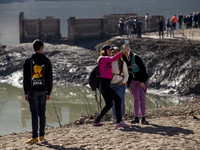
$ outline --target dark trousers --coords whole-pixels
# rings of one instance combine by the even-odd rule
[[[162,33],[162,39],[163,37],[163,29],[159,29],[159,39],[161,36]]]
[[[123,36],[124,33],[123,28],[120,27],[119,30],[119,35],[122,36]]]
[[[45,131],[46,118],[45,114],[46,106],[46,91],[28,91],[28,95],[29,105],[31,113],[32,127],[32,138],[37,138],[38,136],[38,116],[39,118],[39,122],[40,126],[39,131],[39,136],[44,136],[45,132],[44,129]]]
[[[141,27],[138,27],[138,36],[141,37]]]
[[[179,23],[179,29],[182,29],[182,23]]]
[[[115,102],[115,110],[116,114],[117,122],[118,123],[122,121],[121,110],[121,99],[117,93],[110,87],[110,81],[111,81],[110,79],[102,78],[101,81],[101,85],[99,90],[100,90],[102,94],[105,101],[105,105],[106,104],[99,114],[98,115],[94,122],[95,123],[101,122],[100,121],[107,112],[111,109],[113,105],[112,100]]]
[[[198,21],[194,21],[194,27],[197,28],[198,28]]]

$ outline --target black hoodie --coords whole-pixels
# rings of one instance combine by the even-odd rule
[[[52,88],[52,66],[50,60],[43,54],[39,53],[35,53],[30,57],[26,59],[23,68],[23,87],[25,94],[28,94],[28,91],[47,91],[47,95],[50,95]]]
[[[129,76],[128,82],[126,83],[128,83],[127,85],[129,88],[130,83],[132,80],[142,82],[144,82],[148,80],[148,76],[145,65],[144,65],[143,61],[140,56],[136,55],[134,55],[131,51],[130,54],[131,59],[128,61],[126,57],[124,56],[126,55],[122,55],[123,59],[126,63],[128,68]],[[140,68],[139,72],[135,73],[133,73],[133,70],[131,66],[132,66],[132,57],[135,57],[135,61],[136,65]]]

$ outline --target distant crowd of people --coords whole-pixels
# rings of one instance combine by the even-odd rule
[[[140,20],[141,19],[136,16],[135,17],[126,17],[126,21],[124,22],[123,23],[123,18],[120,18],[119,21],[118,27],[119,31],[119,35],[122,35],[120,36],[124,35],[124,28],[125,26],[126,30],[127,37],[132,37],[133,34],[136,37],[141,37],[141,33],[142,23]]]
[[[187,29],[196,28],[200,28],[200,12],[195,13],[195,12],[192,14],[183,16],[183,12],[182,14],[181,12],[177,19],[176,14],[174,14],[174,15],[171,19],[167,18],[166,28],[167,34],[166,36],[174,37],[174,30],[178,29],[177,28],[177,23],[179,29]],[[142,23],[140,19],[137,16],[133,17],[126,17],[125,23],[121,17],[119,20],[118,28],[119,30],[119,35],[123,36],[125,33],[127,36],[128,37],[136,37],[140,38],[141,37],[141,33]],[[162,17],[161,17],[157,20],[158,24],[159,35],[160,39],[161,37],[164,38],[163,29],[164,31],[164,21]],[[150,18],[148,12],[145,16],[145,32],[149,31],[149,22]],[[125,29],[127,30],[124,30]]]

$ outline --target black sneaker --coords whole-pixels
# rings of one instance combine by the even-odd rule
[[[142,117],[141,123],[145,125],[149,125],[149,122],[145,120],[145,117]]]
[[[131,121],[132,124],[137,123],[139,123],[139,118],[137,117],[135,117],[135,119]]]

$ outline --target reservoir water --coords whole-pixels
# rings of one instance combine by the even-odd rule
[[[74,16],[77,18],[98,18],[103,17],[104,14],[109,14],[132,13],[136,13],[140,16],[144,16],[148,12],[150,16],[153,15],[163,15],[167,18],[171,18],[175,13],[178,16],[182,11],[184,16],[194,12],[200,11],[199,6],[199,0],[191,0],[193,1],[185,0],[125,0],[67,0],[65,1],[38,1],[32,2],[0,3],[0,21],[1,19],[0,28],[0,43],[3,45],[12,45],[19,44],[19,13],[24,12],[25,18],[30,19],[42,18],[46,18],[46,16],[52,16],[55,18],[59,18],[61,23],[60,28],[61,33],[62,37],[66,37],[68,33],[67,28],[67,20],[70,16]]]
[[[47,101],[46,112],[46,124],[50,126],[57,127],[59,126],[53,105],[54,103],[55,108],[60,120],[62,125],[74,122],[81,114],[86,114],[90,113],[90,106],[93,112],[97,111],[95,98],[94,93],[87,87],[58,87],[54,86],[51,96],[51,100]],[[25,131],[31,131],[31,115],[29,109],[29,104],[24,99],[24,94],[22,88],[18,88],[8,84],[0,84],[0,135],[10,134],[14,132],[17,133]],[[155,108],[160,107],[165,107],[175,105],[179,105],[185,102],[183,101],[176,101],[172,100],[168,97],[161,97],[157,95],[147,94],[146,102],[147,106],[146,105],[147,109]],[[126,111],[133,111],[133,99],[131,93],[127,92],[125,97]],[[102,98],[102,102],[105,101]],[[102,107],[104,104],[102,103]]]

